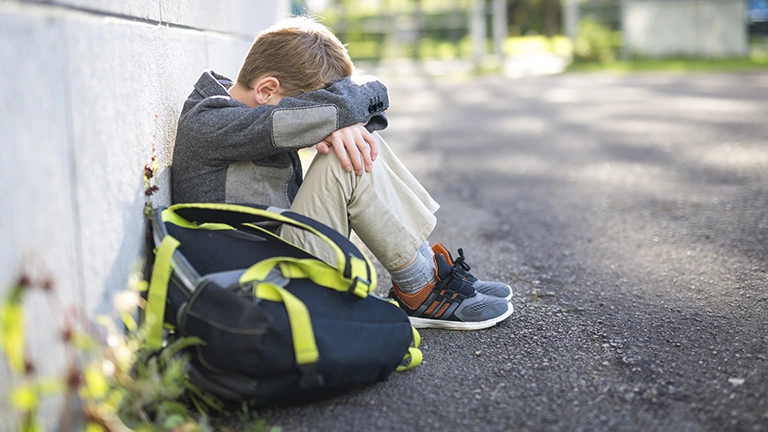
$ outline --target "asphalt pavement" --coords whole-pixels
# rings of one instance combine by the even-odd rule
[[[424,364],[411,372],[395,373],[386,381],[325,402],[298,407],[261,409],[269,424],[293,431],[768,431],[768,74],[643,74],[637,75],[573,74],[515,79],[492,76],[472,78],[433,78],[406,68],[377,70],[391,90],[390,128],[381,134],[441,204],[438,227],[429,240],[442,242],[452,251],[463,248],[475,276],[506,281],[514,288],[514,316],[492,329],[474,332],[422,330]],[[381,272],[379,293],[385,294],[389,278]]]

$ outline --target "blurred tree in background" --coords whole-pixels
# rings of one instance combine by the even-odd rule
[[[487,52],[493,52],[494,0],[305,0],[299,3],[313,13],[323,18],[325,24],[332,28],[343,42],[348,44],[350,53],[355,60],[376,60],[395,57],[428,58],[464,58],[472,55],[471,27],[473,2],[479,2],[484,23],[482,30],[486,34]],[[514,38],[522,36],[543,36],[551,37],[562,33],[562,8],[560,0],[502,0],[506,7],[504,35],[509,35],[512,40],[503,44],[507,52],[514,47]]]
[[[577,62],[605,64],[644,58],[709,58],[746,57],[755,52],[740,35],[746,36],[749,16],[749,29],[753,35],[762,36],[760,25],[768,23],[768,3],[764,0],[745,0],[680,0],[674,3],[663,0],[628,1],[622,0],[294,0],[298,8],[305,8],[317,15],[346,43],[354,60],[378,60],[390,58],[437,59],[471,59],[476,70],[497,70],[503,67],[512,56],[514,61],[535,55],[545,58],[552,55]],[[753,38],[751,46],[765,51],[768,46],[768,34],[760,39]],[[680,34],[668,29],[680,26]]]
[[[550,37],[561,33],[561,8],[559,0],[509,0],[507,3],[507,13],[509,34],[514,36],[536,34],[541,34]]]

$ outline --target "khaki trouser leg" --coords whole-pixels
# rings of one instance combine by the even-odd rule
[[[348,236],[353,229],[360,238],[387,270],[391,270],[404,265],[414,254],[419,246],[425,241],[436,225],[435,211],[440,207],[400,161],[380,136],[374,132],[380,154],[373,163],[372,171],[359,176],[344,170],[335,154],[324,155],[318,153],[307,171],[304,181],[291,207],[291,211],[313,218]],[[285,226],[280,233],[282,237],[330,263],[335,263],[335,255],[324,242],[301,230]]]

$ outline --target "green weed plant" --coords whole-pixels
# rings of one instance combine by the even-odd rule
[[[139,293],[147,287],[147,282],[133,276],[130,289],[116,294],[114,316],[99,316],[92,323],[80,312],[68,314],[58,334],[66,349],[65,369],[62,376],[50,377],[39,376],[35,363],[26,353],[25,322],[26,314],[24,298],[31,290],[40,290],[47,296],[56,296],[51,279],[36,281],[26,275],[21,275],[2,304],[0,320],[0,347],[12,372],[20,378],[20,383],[10,392],[7,403],[19,414],[18,432],[43,432],[40,408],[44,398],[63,397],[63,402],[57,425],[59,431],[111,432],[140,431],[208,432],[213,430],[206,414],[217,407],[202,391],[189,381],[186,370],[190,358],[180,354],[184,348],[204,342],[196,338],[179,338],[159,351],[149,350],[144,343],[146,333],[133,317],[144,301]],[[243,422],[240,430],[256,432],[264,430],[266,424],[244,408],[239,415]],[[60,305],[59,298],[48,305]]]
[[[621,44],[620,39],[620,35],[613,31],[607,26],[589,17],[580,20],[577,36],[573,46],[574,61],[581,62],[605,64],[613,63],[616,59],[618,48]]]

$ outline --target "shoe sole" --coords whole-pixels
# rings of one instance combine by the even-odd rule
[[[476,322],[469,322],[453,321],[413,317],[409,317],[411,324],[414,328],[433,328],[449,330],[461,330],[468,331],[479,330],[491,327],[506,319],[514,312],[514,308],[512,304],[508,302],[508,308],[505,313],[497,317],[488,320]]]

